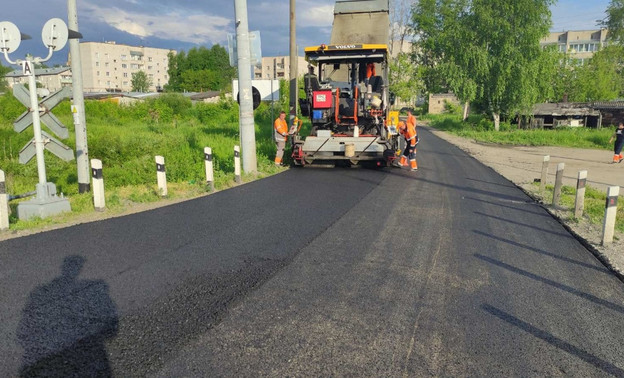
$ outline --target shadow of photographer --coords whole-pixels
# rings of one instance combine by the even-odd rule
[[[87,280],[78,278],[86,260],[82,256],[73,255],[65,258],[61,268],[61,275],[50,282],[34,289],[30,294],[17,330],[17,337],[24,351],[20,376],[113,376],[105,346],[105,341],[114,337],[118,330],[118,319],[116,307],[109,295],[108,285],[102,280]]]

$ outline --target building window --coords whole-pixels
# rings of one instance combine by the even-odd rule
[[[109,77],[110,76],[110,72],[106,72],[106,76]]]
[[[153,66],[148,66],[148,68],[147,66],[148,70],[152,70],[153,68]]]
[[[97,71],[96,74],[96,76],[100,76],[100,71]]]
[[[95,66],[98,67],[100,66],[100,62],[95,62]]]
[[[106,62],[105,65],[105,67],[109,67],[109,62]]]
[[[124,78],[127,78],[128,77],[128,73],[126,72],[124,72],[123,75]]]
[[[124,81],[122,85],[124,86],[128,86],[128,81]]]
[[[152,57],[148,57],[148,61],[151,62],[152,62],[153,58],[152,60]]]
[[[127,60],[127,55],[121,55],[121,60]]]
[[[95,55],[95,59],[99,59],[99,52],[96,52]]]
[[[125,69],[127,68],[127,64],[122,64],[122,68]]]

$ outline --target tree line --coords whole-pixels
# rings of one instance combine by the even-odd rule
[[[411,92],[437,93],[451,91],[463,102],[470,103],[472,108],[491,115],[497,130],[500,117],[513,117],[518,114],[529,114],[534,104],[542,102],[556,102],[564,100],[579,102],[616,99],[624,96],[624,0],[612,0],[607,10],[607,16],[600,26],[608,28],[608,44],[595,53],[590,61],[582,63],[571,54],[560,52],[557,45],[543,47],[539,42],[547,36],[552,25],[550,7],[556,0],[521,0],[494,2],[487,0],[411,0],[411,16],[402,30],[413,38],[413,49],[411,53],[400,54],[392,63],[392,88],[400,97],[409,98]]]
[[[168,57],[169,61],[168,73],[169,77],[169,82],[165,87],[165,91],[190,91],[194,92],[211,91],[221,91],[226,90],[230,87],[232,79],[236,76],[236,69],[230,66],[228,53],[225,48],[216,43],[211,48],[201,47],[189,49],[188,53],[181,51],[177,54],[170,53]]]

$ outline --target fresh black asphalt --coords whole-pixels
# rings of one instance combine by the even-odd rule
[[[141,213],[0,242],[0,376],[504,376],[624,376],[624,330],[624,286],[549,214],[503,177],[422,128],[418,154],[419,170],[415,173],[397,169],[297,169],[191,201]]]

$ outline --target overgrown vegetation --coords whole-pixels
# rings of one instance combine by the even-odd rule
[[[183,198],[195,196],[206,192],[203,147],[212,147],[215,175],[215,188],[220,189],[233,185],[234,171],[233,146],[239,144],[238,103],[224,98],[217,104],[198,103],[193,105],[189,99],[179,94],[164,94],[160,97],[122,107],[110,101],[86,101],[89,156],[103,161],[107,208],[111,211],[120,211],[136,203],[158,201],[154,155],[165,156],[170,199]],[[14,133],[12,123],[25,109],[11,94],[0,96],[0,168],[7,174],[7,192],[14,195],[33,191],[38,180],[37,169],[35,158],[25,166],[18,163],[19,150],[32,138],[32,127],[20,134]],[[59,192],[70,198],[73,213],[93,212],[91,194],[78,194],[76,161],[65,162],[46,152],[47,180],[55,183]],[[258,163],[258,178],[280,171],[273,164],[275,146],[272,139],[271,105],[261,104],[255,113],[256,135]],[[75,149],[75,139],[69,101],[65,101],[54,108],[54,113],[70,130],[70,137],[62,142]],[[12,229],[34,227],[32,222],[21,222],[16,219],[16,201],[11,201],[13,212],[10,220]],[[65,217],[35,221],[34,225],[65,221]],[[254,178],[243,176],[244,181]],[[276,103],[275,112],[281,110]]]

